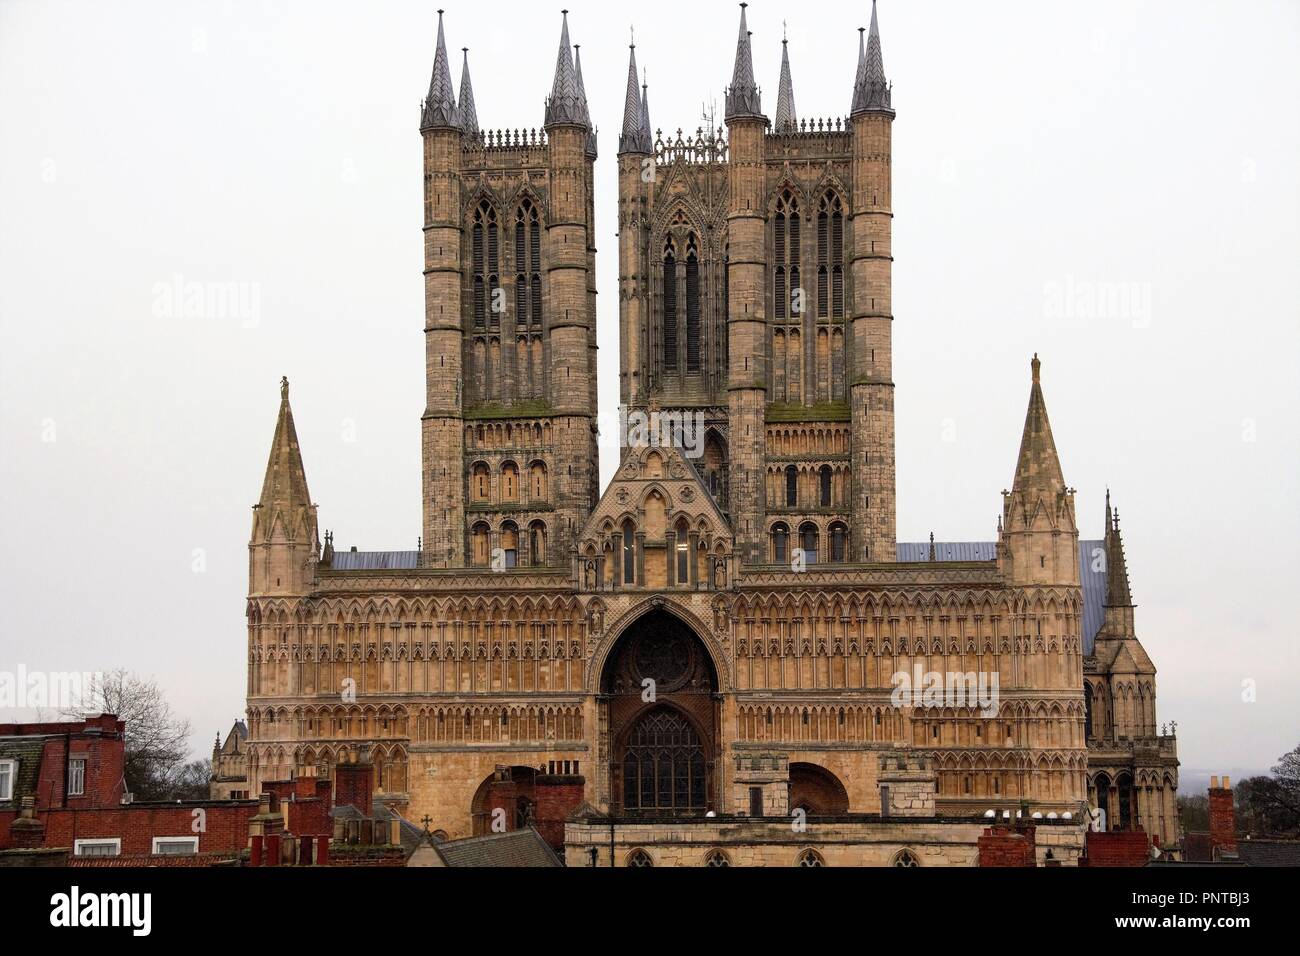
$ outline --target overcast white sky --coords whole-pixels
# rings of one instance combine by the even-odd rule
[[[340,547],[413,549],[420,531],[419,420],[423,405],[420,99],[428,84],[436,26],[433,2],[76,2],[0,0],[0,667],[78,671],[121,666],[158,677],[176,708],[193,719],[199,753],[244,710],[247,539],[274,426],[280,376],[287,373],[310,487]],[[1265,769],[1300,740],[1300,677],[1294,597],[1300,572],[1298,335],[1300,18],[1295,0],[1058,3],[885,0],[879,9],[886,71],[894,84],[894,361],[900,539],[990,540],[1015,460],[1035,350],[1066,478],[1075,487],[1084,536],[1100,536],[1106,483],[1121,511],[1140,636],[1159,669],[1159,719],[1177,719],[1184,768]],[[645,6],[568,1],[601,145],[597,192],[601,401],[606,414],[617,406],[616,162],[630,23],[649,74],[653,125],[693,130],[730,77],[738,11],[733,3],[665,0]],[[450,49],[468,48],[483,128],[540,126],[559,34],[559,4],[443,2]],[[783,17],[787,19],[797,111],[805,117],[846,115],[866,3],[757,1],[748,9],[765,109],[774,110]],[[239,288],[243,307],[189,314],[159,293],[178,282]],[[1255,703],[1241,700],[1246,679],[1258,682]]]

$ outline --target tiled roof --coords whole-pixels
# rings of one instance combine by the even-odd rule
[[[1292,840],[1238,840],[1237,847],[1238,858],[1249,866],[1277,866],[1300,867],[1300,841]]]
[[[447,867],[557,867],[562,865],[558,857],[536,830],[531,827],[504,833],[491,834],[435,844],[434,848]]]
[[[996,559],[996,542],[934,542],[935,560],[942,561],[990,561]],[[896,546],[896,560],[900,562],[924,562],[929,560],[930,542],[899,542]]]
[[[336,551],[329,566],[333,570],[353,571],[362,570],[402,570],[419,568],[420,551]]]
[[[0,801],[0,808],[13,809],[20,807],[23,797],[36,796],[36,787],[44,744],[44,738],[12,738],[0,738],[0,760],[17,760],[17,774],[13,788],[11,801]]]

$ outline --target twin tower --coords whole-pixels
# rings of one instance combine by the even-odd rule
[[[620,399],[625,411],[680,416],[702,434],[690,454],[701,481],[729,520],[739,558],[746,564],[785,563],[794,548],[819,561],[873,562],[895,560],[895,447],[891,358],[891,105],[874,6],[868,31],[860,31],[856,78],[844,89],[848,118],[807,120],[796,114],[789,58],[784,46],[775,116],[768,119],[754,74],[744,3],[732,76],[725,98],[725,126],[663,137],[652,130],[648,93],[631,50],[618,161]],[[598,151],[577,48],[571,45],[566,14],[543,130],[485,131],[479,127],[466,54],[458,94],[453,84],[440,15],[432,79],[423,108],[427,398],[423,419],[423,564],[432,567],[569,567],[571,550],[598,499],[594,165]]]

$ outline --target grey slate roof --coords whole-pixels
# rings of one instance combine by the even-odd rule
[[[474,837],[434,844],[434,849],[447,867],[560,867],[562,863],[551,848],[534,828],[529,828]]]
[[[1300,867],[1300,841],[1292,840],[1252,840],[1239,839],[1237,845],[1237,857],[1248,866],[1277,866]]]

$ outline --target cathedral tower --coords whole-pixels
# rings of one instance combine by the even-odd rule
[[[761,110],[760,94],[754,78],[749,34],[743,2],[732,80],[726,96],[726,120],[729,143],[727,218],[728,258],[727,262],[728,399],[730,447],[730,497],[733,531],[740,560],[750,563],[762,561],[763,547],[765,417],[767,397],[767,329],[765,299],[765,224],[766,194],[765,133],[768,122]]]
[[[707,436],[695,456],[697,471],[727,516],[742,563],[799,566],[818,563],[891,562],[895,557],[895,476],[891,335],[891,92],[884,73],[878,24],[873,10],[869,37],[861,37],[850,118],[808,119],[797,115],[790,51],[783,39],[775,120],[766,117],[755,75],[746,5],[742,3],[732,74],[725,101],[725,131],[711,128],[651,141],[644,85],[639,97],[635,50],[630,60],[619,160],[620,238],[621,395],[623,405],[704,416]]]
[[[851,407],[853,438],[853,490],[852,513],[856,559],[892,562],[895,556],[895,457],[891,330],[892,320],[892,126],[894,115],[889,84],[885,78],[876,10],[874,2],[865,51],[861,47],[851,109],[853,164],[852,222],[853,240],[852,279],[853,286]]]
[[[491,131],[480,129],[465,55],[458,103],[454,95],[440,14],[433,73],[420,121],[424,147],[427,406],[423,418],[423,565],[433,567],[563,566],[575,529],[591,510],[598,490],[595,402],[594,260],[592,175],[595,141],[580,70],[564,19],[551,94],[546,101],[544,129]]]

